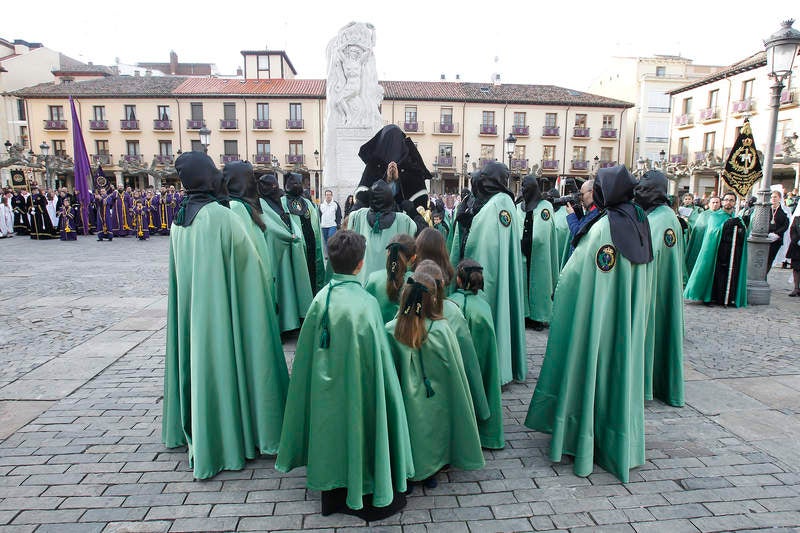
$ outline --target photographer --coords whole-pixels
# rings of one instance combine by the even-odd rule
[[[580,189],[580,201],[584,209],[584,215],[581,219],[576,215],[572,203],[566,203],[567,220],[571,235],[573,239],[578,232],[592,220],[598,216],[599,210],[595,204],[593,195],[594,179],[589,179],[583,183]],[[574,249],[573,245],[570,250]]]

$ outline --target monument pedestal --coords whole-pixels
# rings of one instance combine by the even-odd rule
[[[374,136],[377,130],[373,128],[343,127],[338,127],[326,131],[329,141],[325,169],[323,190],[330,188],[342,207],[348,195],[354,194],[362,175],[365,165],[358,156],[359,148]]]

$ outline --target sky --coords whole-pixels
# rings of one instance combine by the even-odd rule
[[[207,8],[200,2],[141,0],[134,2],[37,0],[35,12],[22,2],[5,3],[0,21],[0,37],[38,42],[81,61],[103,64],[169,61],[169,50],[174,50],[182,62],[215,62],[220,73],[233,75],[242,62],[241,50],[285,50],[301,78],[326,78],[325,48],[342,26],[352,21],[372,23],[376,30],[376,61],[380,80],[436,81],[443,73],[450,82],[458,73],[463,81],[487,82],[496,71],[504,83],[551,84],[583,91],[602,73],[605,62],[613,56],[683,55],[698,64],[729,65],[763,49],[763,40],[776,31],[785,18],[800,18],[800,6],[787,0],[725,0],[675,0],[659,2],[625,0],[519,1],[499,0],[466,2],[329,0],[324,2],[297,0],[293,2],[228,0]]]

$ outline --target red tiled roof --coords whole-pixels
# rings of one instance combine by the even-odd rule
[[[297,79],[245,80],[237,79],[205,78],[194,78],[186,80],[173,91],[176,95],[220,96],[237,95],[268,95],[272,97],[302,97],[325,98],[325,80]]]
[[[766,51],[761,51],[732,65],[686,85],[680,87],[668,92],[673,95],[723,79],[744,72],[766,65]]]

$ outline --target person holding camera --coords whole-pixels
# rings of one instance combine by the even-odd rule
[[[579,194],[580,202],[583,207],[584,213],[583,217],[579,218],[576,213],[572,203],[568,202],[565,207],[567,214],[567,220],[571,236],[573,240],[580,230],[596,218],[599,214],[599,210],[595,204],[593,195],[594,179],[589,179],[581,186]],[[570,255],[574,249],[574,243],[570,244]]]

